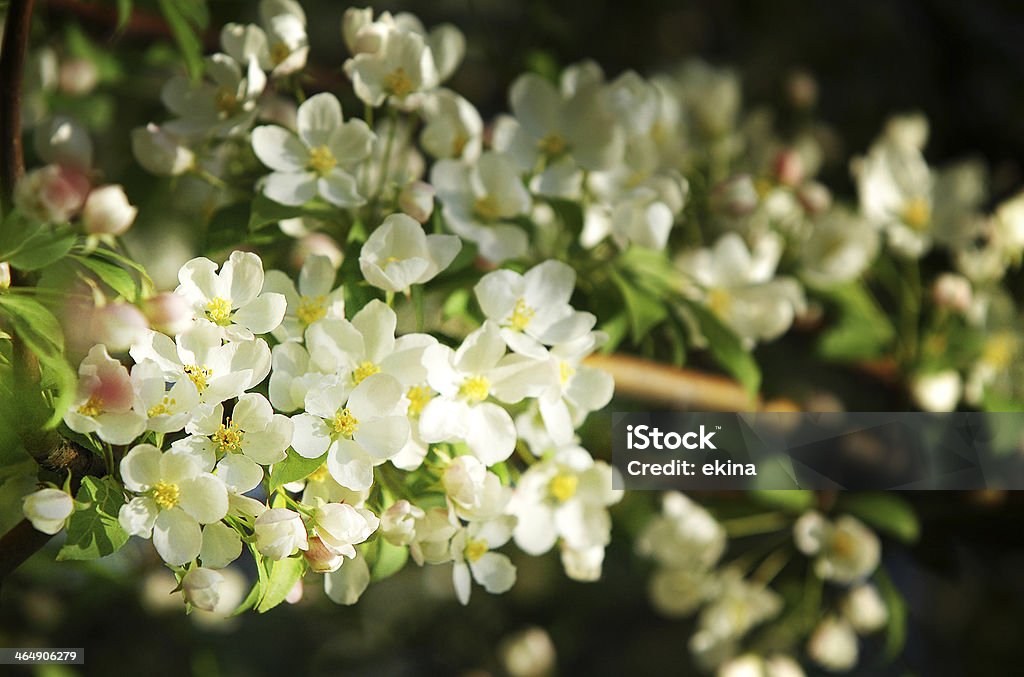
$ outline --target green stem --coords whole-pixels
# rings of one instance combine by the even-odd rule
[[[390,107],[388,113],[389,127],[381,167],[381,172],[378,183],[371,200],[371,204],[375,207],[380,198],[385,186],[386,186],[395,139],[397,132],[397,121],[398,111],[394,107]]]
[[[424,308],[423,291],[421,285],[416,284],[411,287],[411,299],[414,305],[416,321],[416,331],[421,334],[424,330]]]
[[[727,519],[720,522],[730,538],[737,538],[779,531],[789,526],[790,520],[785,514],[777,512],[771,512],[742,517]]]

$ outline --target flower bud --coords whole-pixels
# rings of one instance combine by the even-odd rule
[[[174,135],[164,131],[155,124],[150,123],[145,127],[135,128],[131,134],[132,149],[137,161],[149,172],[158,176],[178,176],[190,170],[195,164],[195,154]]]
[[[65,222],[71,219],[81,208],[89,191],[89,182],[83,173],[75,169],[58,165],[48,165],[27,173],[18,183],[15,189],[14,202],[19,210],[42,221],[54,223]]]
[[[203,567],[199,567],[188,571],[182,581],[182,588],[186,602],[199,609],[212,612],[216,607],[220,599],[220,591],[225,579],[221,573],[215,570]]]
[[[742,216],[748,214],[756,209],[759,201],[759,197],[752,177],[748,174],[740,174],[718,185],[711,191],[710,200],[711,205],[714,210],[725,213],[731,216]]]
[[[399,195],[399,206],[402,211],[422,224],[429,220],[434,208],[434,197],[436,193],[434,187],[424,181],[412,181],[405,185]]]
[[[802,183],[805,177],[806,171],[805,164],[799,153],[791,149],[786,149],[781,151],[775,156],[772,167],[773,172],[779,182],[784,185],[794,187]]]
[[[0,290],[5,290],[10,287],[12,280],[10,264],[6,262],[0,262]]]
[[[831,207],[832,203],[832,197],[831,193],[827,187],[820,183],[815,181],[810,181],[800,186],[796,193],[797,198],[801,205],[809,214],[814,215],[823,213]]]
[[[114,302],[94,309],[91,314],[91,337],[94,343],[106,345],[111,352],[126,352],[133,344],[139,340],[149,327],[146,317],[136,306],[125,302]]]
[[[551,674],[555,666],[556,656],[555,647],[548,633],[540,627],[529,627],[504,639],[499,646],[499,653],[503,666],[508,674],[514,677],[538,677]]]
[[[353,8],[346,9],[343,17],[342,28],[343,39],[349,51],[353,56],[363,52],[372,52],[379,48],[379,37],[375,33],[364,36],[359,36],[363,29],[373,23],[373,8]]]
[[[327,547],[319,536],[313,535],[308,540],[308,548],[303,554],[311,570],[317,573],[326,573],[335,571],[343,565],[345,559],[344,555],[338,553]]]
[[[95,189],[90,192],[83,208],[82,219],[85,230],[88,234],[103,235],[119,235],[127,231],[133,223],[138,212],[137,208],[130,204],[121,185],[107,185]]]
[[[90,93],[97,85],[99,78],[98,70],[92,61],[82,58],[72,58],[65,61],[60,65],[58,78],[60,88],[63,92],[72,96],[80,96]]]
[[[378,528],[380,521],[371,511],[343,503],[326,503],[316,508],[313,518],[317,534],[327,547],[338,553],[351,558],[356,554],[354,544],[362,543]]]
[[[932,288],[932,297],[936,304],[958,313],[967,313],[973,301],[973,295],[970,281],[964,276],[952,273],[942,273],[936,280]]]
[[[183,296],[170,292],[162,292],[142,302],[142,311],[148,320],[152,328],[170,336],[175,336],[184,331],[191,325],[193,318],[193,312],[187,301]]]
[[[74,502],[70,495],[60,490],[46,487],[23,498],[23,513],[37,531],[52,535],[58,533],[64,526],[67,519],[74,511]]]
[[[810,637],[807,647],[807,652],[814,661],[826,669],[837,672],[850,670],[856,663],[858,655],[858,648],[857,637],[852,627],[845,621],[831,616],[821,622]]]
[[[391,505],[381,516],[381,525],[382,533],[386,540],[396,546],[405,546],[412,542],[415,535],[416,520],[421,519],[425,516],[424,511],[418,507],[403,499]]]
[[[888,619],[888,610],[876,587],[869,584],[864,584],[853,589],[844,597],[841,603],[841,608],[843,615],[858,633],[867,634],[877,631],[885,625]]]
[[[296,243],[291,256],[291,263],[296,269],[301,269],[308,257],[312,255],[321,255],[329,258],[333,266],[340,267],[343,259],[343,254],[334,239],[323,233],[313,232],[304,236]]]
[[[950,369],[934,373],[918,375],[912,379],[910,389],[915,402],[922,410],[930,412],[946,412],[953,411],[960,400],[964,388],[960,374],[954,370]]]
[[[270,559],[280,560],[290,556],[298,550],[307,550],[308,542],[306,528],[299,514],[291,510],[283,508],[275,508],[264,511],[255,521],[255,534],[257,550]]]

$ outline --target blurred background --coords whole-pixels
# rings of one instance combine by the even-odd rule
[[[87,662],[80,674],[104,675],[146,671],[161,674],[236,675],[279,673],[322,675],[640,675],[697,673],[686,646],[693,622],[658,618],[646,599],[649,564],[630,552],[630,542],[655,504],[654,495],[634,494],[613,510],[617,525],[601,582],[587,585],[566,580],[555,554],[540,558],[517,557],[519,582],[510,593],[496,598],[477,590],[468,609],[454,602],[448,566],[422,570],[413,566],[370,589],[356,608],[339,607],[325,599],[314,575],[301,601],[261,616],[253,614],[226,620],[181,613],[170,574],[160,568],[152,549],[134,543],[109,559],[84,565],[53,562],[57,542],[28,562],[0,590],[0,646],[86,647]],[[413,11],[428,25],[451,21],[468,36],[467,59],[449,85],[477,105],[485,119],[505,109],[508,84],[525,69],[549,74],[585,57],[596,60],[610,77],[630,68],[649,75],[695,55],[741,73],[745,98],[787,115],[796,97],[812,97],[817,117],[835,129],[840,159],[863,151],[892,112],[920,110],[933,126],[927,154],[932,163],[976,154],[992,167],[993,200],[1004,197],[1021,184],[1024,153],[1024,7],[1014,0],[863,3],[846,0],[827,2],[658,1],[439,0],[376,3],[375,10]],[[857,674],[1010,674],[1024,659],[1024,496],[1007,493],[935,493],[908,496],[922,515],[922,538],[914,547],[885,542],[884,562],[910,606],[906,648],[894,662],[882,663],[882,647],[866,644]],[[87,98],[74,93],[74,76],[58,97],[92,123],[101,170],[125,184],[129,195],[148,196],[133,234],[167,243],[149,263],[158,281],[194,254],[174,206],[161,203],[159,180],[136,170],[128,144],[128,130],[143,120],[164,118],[158,95],[176,53],[163,24],[146,1],[123,32],[117,33],[115,3],[39,0],[33,44],[66,50],[70,36],[85,36],[103,78]],[[842,393],[849,409],[905,408],[906,395],[866,375],[804,363],[798,340],[782,348],[768,346],[758,351],[767,384],[787,395],[796,370],[802,385]],[[358,110],[339,68],[346,55],[338,27],[346,5],[329,0],[302,0],[309,18],[313,88],[331,89]],[[211,1],[212,26],[256,19],[255,2]],[[598,457],[608,457],[605,413],[595,417],[587,444]],[[823,178],[840,193],[852,193],[845,161],[828,166]],[[4,529],[17,513],[16,490],[7,486],[0,509]],[[643,402],[616,401],[607,410],[645,408]],[[71,668],[39,668],[36,675],[78,674]],[[241,569],[236,589],[240,600],[249,585]],[[730,496],[713,496],[707,501],[727,505]],[[217,31],[209,31],[208,49],[216,47]]]

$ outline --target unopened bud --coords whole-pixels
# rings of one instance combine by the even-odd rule
[[[327,547],[318,536],[311,536],[308,540],[308,548],[303,554],[311,570],[317,573],[326,573],[338,570],[343,564],[345,557]]]
[[[932,297],[936,304],[959,313],[965,313],[970,308],[973,298],[972,288],[970,282],[966,277],[952,273],[943,273],[936,279],[932,289]]]
[[[436,193],[434,187],[424,181],[414,181],[405,185],[399,196],[399,207],[405,213],[422,224],[429,220],[434,208],[434,197]]]
[[[7,262],[0,262],[0,290],[5,290],[9,288],[12,281],[10,264]]]
[[[25,214],[46,222],[57,223],[69,221],[82,207],[90,188],[88,179],[82,172],[74,168],[57,165],[48,165],[27,173],[18,183],[15,190],[14,201],[17,208]]]
[[[70,495],[58,489],[46,488],[30,494],[23,499],[23,513],[37,531],[52,535],[58,533],[64,526],[67,519],[74,511],[74,502]]]
[[[206,611],[213,611],[216,607],[220,600],[221,588],[225,580],[223,575],[218,571],[203,567],[190,570],[182,580],[182,588],[186,602],[197,608]]]
[[[152,328],[170,336],[175,336],[184,331],[191,325],[193,318],[193,312],[185,298],[181,295],[170,292],[162,292],[142,302],[142,310]]]
[[[137,208],[130,204],[121,185],[107,185],[95,189],[90,192],[83,208],[82,219],[85,230],[88,234],[103,235],[120,235],[129,229],[133,223],[138,212]]]
[[[73,58],[65,61],[60,65],[59,74],[59,87],[63,92],[72,96],[81,96],[89,93],[96,87],[99,77],[98,69],[92,61],[82,58]]]
[[[137,161],[148,171],[158,176],[180,176],[195,166],[195,155],[178,137],[163,130],[151,122],[147,126],[134,129],[131,134],[132,149]]]
[[[124,352],[137,342],[148,328],[149,324],[144,314],[135,306],[126,302],[114,302],[94,309],[92,316],[92,340],[96,343],[106,345],[111,352]]]
[[[773,162],[773,172],[779,182],[784,185],[793,187],[797,186],[803,182],[806,173],[805,164],[799,153],[791,149],[787,149],[779,152],[776,156]]]

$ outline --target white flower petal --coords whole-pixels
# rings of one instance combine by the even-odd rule
[[[197,558],[201,550],[202,540],[201,528],[195,519],[182,510],[177,508],[161,511],[156,519],[153,530],[153,542],[157,551],[165,562],[174,566],[180,566],[188,563]]]

